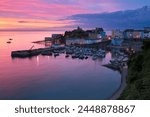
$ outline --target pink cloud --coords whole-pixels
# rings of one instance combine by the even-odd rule
[[[74,14],[81,13],[85,13],[88,11],[84,9],[83,9],[78,6],[73,5],[57,4],[53,4],[55,3],[48,4],[39,0],[28,0],[24,1],[18,0],[1,0],[0,3],[0,12],[6,16],[7,16],[8,13],[8,18],[11,14],[11,16],[18,17],[27,17],[44,18],[48,18],[52,19],[57,18]]]
[[[23,19],[27,19],[38,20],[38,22],[41,22],[42,20],[46,21],[46,25],[48,20],[52,26],[52,23],[54,23],[54,25],[58,25],[55,23],[61,23],[56,21],[59,19],[64,18],[64,17],[76,14],[93,13],[97,13],[109,11],[114,11],[118,9],[118,7],[115,3],[114,0],[74,0],[70,0],[68,3],[67,0],[61,0],[61,2],[57,0],[49,0],[51,1],[45,0],[0,0],[0,18],[12,18],[17,19],[20,21],[29,22]],[[40,26],[43,24],[45,27],[45,23],[41,23]],[[62,23],[65,21],[62,21],[61,24],[62,26]],[[57,22],[53,22],[51,21],[55,21]],[[8,23],[9,25],[11,24],[9,23]],[[18,25],[17,22],[16,25]],[[26,25],[21,25],[24,26]]]
[[[109,1],[99,0],[87,0],[73,1],[69,4],[62,4],[56,3],[56,0],[52,0],[51,1],[51,3],[44,2],[43,0],[5,0],[1,0],[0,3],[0,11],[3,15],[5,12],[5,16],[7,16],[7,14],[11,16],[17,17],[24,17],[47,18],[52,18],[50,19],[58,18],[75,14],[92,13],[102,12],[107,11],[114,11],[117,9],[118,9],[114,1],[114,0]],[[54,1],[54,3],[52,2]]]

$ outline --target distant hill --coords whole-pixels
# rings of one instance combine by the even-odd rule
[[[119,11],[110,13],[92,14],[79,14],[68,17],[68,19],[72,19],[81,24],[80,26],[87,28],[100,27],[102,27],[106,29],[112,29],[116,28],[120,29],[129,28],[141,28],[145,27],[150,26],[150,6],[145,6],[143,7],[138,9],[132,10]]]

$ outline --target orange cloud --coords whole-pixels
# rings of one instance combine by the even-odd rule
[[[0,30],[5,29],[14,29],[29,28],[27,29],[32,28],[32,29],[34,28],[38,28],[42,29],[47,28],[58,27],[62,27],[66,26],[73,25],[74,22],[70,21],[71,20],[56,21],[43,20],[31,19],[26,19],[10,18],[0,18]]]

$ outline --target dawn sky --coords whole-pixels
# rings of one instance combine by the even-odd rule
[[[5,30],[5,29],[9,30],[20,29],[47,29],[61,27],[65,27],[76,24],[76,22],[72,20],[59,20],[61,19],[65,19],[65,17],[77,14],[95,13],[112,12],[121,10],[134,9],[142,7],[146,5],[150,6],[150,0],[0,0],[0,30]]]

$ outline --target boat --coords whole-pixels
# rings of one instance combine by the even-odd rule
[[[68,54],[64,57],[68,58],[70,56]]]
[[[85,59],[88,59],[88,56],[85,56]]]
[[[93,56],[92,59],[95,60],[97,59],[97,56]]]
[[[7,41],[8,44],[12,43],[10,42],[12,41]]]
[[[59,56],[59,53],[54,53],[55,58],[57,56]]]
[[[100,57],[104,58],[105,56],[105,54],[100,54]]]
[[[11,37],[9,40],[13,40]]]
[[[120,62],[116,59],[113,59],[109,61],[111,62],[109,63],[114,64],[118,64]]]
[[[81,55],[80,54],[79,59],[83,59],[82,60],[85,58],[83,57],[85,56]]]
[[[75,55],[72,55],[73,60],[74,59],[78,57],[74,54]]]
[[[51,47],[55,49],[62,48],[66,47],[65,46],[60,44],[53,44]]]
[[[73,54],[73,51],[72,50],[68,50],[67,49],[66,54]]]

